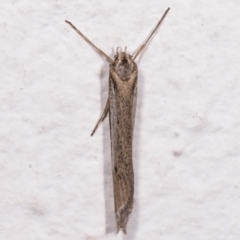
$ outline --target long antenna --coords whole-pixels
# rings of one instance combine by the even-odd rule
[[[113,60],[106,54],[100,49],[96,46],[83,34],[69,21],[65,20],[65,22],[69,24],[80,36],[94,48],[99,54],[104,56],[107,60],[108,62],[113,63]]]
[[[150,35],[144,43],[137,52],[133,58],[134,61],[136,58],[142,51],[147,45],[147,44],[157,30],[167,14],[170,9],[169,7],[165,12],[164,14],[154,29]]]

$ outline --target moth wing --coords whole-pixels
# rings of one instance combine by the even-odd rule
[[[123,87],[117,88],[110,76],[109,90],[110,110],[109,108],[110,122],[111,148],[112,158],[112,168],[114,191],[115,214],[117,226],[117,231],[121,230],[126,234],[126,227],[128,222],[129,216],[131,212],[133,207],[134,185],[134,176],[132,158],[132,147],[133,131],[136,103],[137,84],[133,85],[130,81],[128,87]],[[137,81],[137,75],[136,75],[134,80]],[[125,86],[129,83],[124,82]]]

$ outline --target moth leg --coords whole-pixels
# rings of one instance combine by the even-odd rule
[[[69,24],[81,37],[95,49],[98,53],[106,58],[108,62],[113,63],[113,60],[106,54],[100,49],[96,46],[83,34],[69,21],[65,20],[65,22]]]
[[[109,97],[108,99],[105,106],[104,110],[101,116],[96,125],[91,134],[92,137],[93,135],[97,129],[100,123],[103,122],[107,115],[108,114],[110,105],[109,104]]]
[[[170,9],[169,7],[165,12],[164,14],[154,29],[150,35],[144,43],[139,49],[133,58],[134,61],[136,58],[142,51],[147,45],[147,44],[150,40],[159,27],[165,17]]]

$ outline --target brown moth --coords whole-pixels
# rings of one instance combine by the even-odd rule
[[[128,219],[133,207],[134,187],[134,175],[132,157],[132,142],[136,107],[137,85],[138,70],[137,65],[134,60],[142,51],[158,28],[170,9],[168,8],[150,35],[134,56],[128,55],[126,46],[124,52],[118,47],[113,61],[107,54],[105,54],[102,50],[98,48],[85,36],[70,22],[66,20],[67,23],[86,41],[100,54],[105,57],[110,64],[109,87],[109,96],[104,110],[91,135],[93,135],[100,123],[104,120],[109,112],[110,126],[111,147],[112,163],[112,171],[114,192],[115,214],[117,229],[117,233],[121,229],[126,235],[126,230]]]

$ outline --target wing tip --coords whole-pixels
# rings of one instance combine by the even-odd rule
[[[117,232],[118,233],[121,229],[124,234],[127,234],[127,225],[129,218],[130,215],[132,211],[133,205],[133,201],[131,201],[126,204],[120,207],[118,211],[116,213]]]

